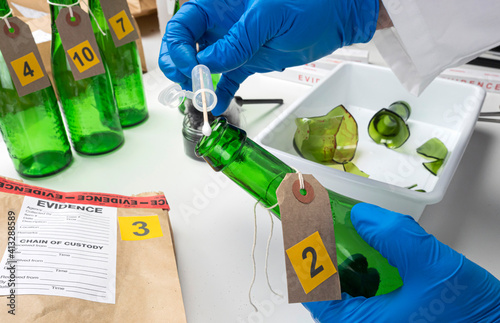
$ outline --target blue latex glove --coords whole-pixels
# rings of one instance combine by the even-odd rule
[[[388,259],[390,264],[398,268],[404,283],[402,287],[388,294],[369,298],[359,297],[352,298],[344,292],[342,301],[314,302],[303,304],[318,322],[408,322],[413,323],[440,322],[500,322],[500,281],[485,270],[430,235],[410,217],[396,213],[368,204],[358,204],[352,209],[351,216],[352,223],[361,237]]]
[[[242,82],[250,75],[257,72],[281,71],[285,68],[304,64],[313,61],[331,53],[342,46],[369,41],[375,32],[378,16],[379,0],[196,0],[191,0],[183,5],[169,22],[164,35],[159,60],[159,66],[168,78],[175,82],[180,83],[183,88],[190,89],[191,70],[199,63],[205,65],[214,73],[224,73],[216,88],[218,103],[212,113],[219,116],[226,108]],[[201,51],[197,54],[195,43],[199,43]]]

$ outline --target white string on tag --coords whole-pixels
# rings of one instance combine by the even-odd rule
[[[303,174],[296,168],[292,166],[290,167],[293,168],[296,172],[297,173],[299,178],[300,188],[301,190],[305,189],[304,179],[303,178]]]
[[[1,17],[0,18],[2,20],[4,20],[9,30],[12,29],[12,28],[8,20],[8,16],[12,14],[12,9],[10,9],[8,13],[5,15]]]
[[[51,5],[69,8],[70,17],[73,18],[74,16],[73,10],[72,7],[80,4],[80,2],[82,2],[87,6],[88,10],[88,11],[96,23],[97,26],[103,36],[106,36],[106,34],[102,29],[99,23],[91,10],[89,5],[85,1],[81,0],[77,0],[75,3],[68,5],[55,3],[50,1],[51,0],[47,0],[47,2],[50,6]]]
[[[265,273],[268,286],[271,292],[280,297],[284,296],[274,291],[271,285],[268,274],[268,259],[269,255],[270,243],[272,239],[274,224],[273,216],[270,210],[278,206],[278,203],[270,207],[266,207],[259,201],[257,201],[254,206],[254,235],[251,255],[253,268],[253,274],[251,283],[249,289],[248,295],[250,304],[252,305],[256,312],[258,312],[258,308],[253,304],[251,297],[251,292],[255,281],[256,273],[255,251],[257,234],[257,213],[256,209],[259,204],[269,212],[271,223],[270,233],[268,239],[266,248],[265,265]]]

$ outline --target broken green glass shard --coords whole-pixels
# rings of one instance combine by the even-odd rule
[[[413,185],[406,187],[406,188],[411,190],[417,187],[418,186],[417,184],[413,184]],[[425,192],[423,193],[427,192],[423,189],[416,189],[413,191],[420,192]]]
[[[428,159],[433,160],[430,162],[423,163],[423,166],[428,170],[434,175],[437,175],[438,171],[442,167],[444,160],[448,154],[448,150],[442,141],[434,137],[429,140],[417,149],[417,153]]]
[[[448,150],[442,141],[437,138],[432,138],[425,143],[417,149],[417,153],[429,159],[433,159],[437,160],[441,159],[444,160],[448,154]]]
[[[295,122],[297,126],[293,143],[296,150],[301,156],[309,160],[322,163],[335,161],[342,164],[351,161],[354,157],[356,151],[358,140],[358,127],[356,121],[343,105],[339,105],[324,116],[308,118],[297,118]]]
[[[440,160],[435,160],[437,161],[423,163],[424,167],[428,170],[434,175],[438,175],[437,174],[443,163],[443,159],[438,159]]]
[[[367,178],[369,177],[369,175],[359,169],[355,164],[351,162],[346,162],[348,163],[343,164],[344,171],[349,173],[353,174]]]
[[[368,131],[371,138],[378,144],[383,144],[389,148],[395,149],[403,145],[408,139],[410,135],[410,131],[408,126],[406,123],[411,113],[411,107],[406,101],[398,101],[393,103],[386,109],[382,109],[375,114],[369,122]]]

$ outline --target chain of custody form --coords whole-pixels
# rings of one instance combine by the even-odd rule
[[[113,207],[63,203],[26,196],[16,223],[14,252],[5,252],[0,263],[0,295],[10,295],[12,287],[18,295],[36,294],[72,297],[104,303],[115,304],[117,236],[117,209]]]

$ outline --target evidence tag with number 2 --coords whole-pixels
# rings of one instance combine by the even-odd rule
[[[62,8],[56,20],[56,25],[61,38],[62,44],[67,56],[75,80],[80,80],[101,74],[105,72],[98,46],[94,35],[89,16],[80,7],[74,6],[72,9],[73,15],[71,15],[68,8]]]
[[[29,26],[16,17],[8,18],[11,28],[10,30],[4,20],[0,20],[0,50],[8,67],[9,71],[18,94],[20,97],[49,87],[51,84],[48,78],[40,55]]]
[[[334,227],[328,193],[312,175],[303,175],[304,181],[304,190],[300,189],[299,174],[287,174],[277,190],[277,195],[282,223],[286,265],[289,303],[335,300],[341,299],[340,283],[337,264]]]
[[[115,46],[119,47],[136,40],[139,36],[131,15],[128,4],[126,0],[100,0],[100,4],[109,27],[110,27],[111,33]]]

